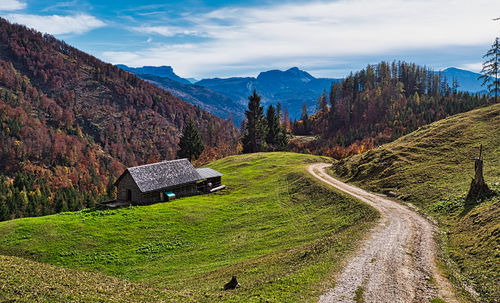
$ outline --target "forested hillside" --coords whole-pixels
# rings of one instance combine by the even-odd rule
[[[232,100],[226,96],[209,89],[205,87],[194,84],[186,84],[175,81],[167,77],[145,74],[135,74],[139,77],[171,93],[176,96],[213,114],[224,119],[232,119],[235,125],[240,125],[244,118],[245,106]]]
[[[0,17],[0,219],[47,214],[67,210],[74,210],[93,204],[98,196],[105,194],[107,185],[128,166],[174,158],[177,147],[178,135],[189,119],[193,119],[207,146],[206,152],[210,157],[221,157],[234,153],[237,131],[230,123],[214,116],[110,64],[105,63],[66,44],[49,35],[44,35],[23,26],[12,24]]]
[[[381,63],[377,65],[370,65],[358,72],[351,74],[340,82],[332,84],[329,94],[323,94],[318,99],[318,111],[309,117],[304,110],[300,120],[293,123],[292,130],[295,135],[318,135],[321,139],[305,142],[296,140],[292,142],[292,150],[322,154],[338,158],[361,152],[383,143],[389,142],[422,126],[454,114],[490,104],[486,97],[474,95],[459,91],[457,84],[450,86],[442,79],[440,74],[426,68],[405,62]]]

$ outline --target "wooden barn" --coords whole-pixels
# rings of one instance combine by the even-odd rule
[[[180,159],[178,160],[166,161],[127,168],[123,174],[119,177],[115,183],[117,190],[117,202],[135,205],[148,204],[164,201],[168,201],[174,198],[211,192],[225,187],[221,183],[222,174],[212,169],[208,168],[195,169],[191,163],[186,159]]]

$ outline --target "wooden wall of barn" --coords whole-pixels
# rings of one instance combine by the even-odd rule
[[[188,196],[198,194],[197,187],[195,182],[194,182],[192,183],[191,183],[175,187],[169,190],[170,191],[171,191],[178,197]]]
[[[121,202],[127,202],[127,189],[130,189],[132,194],[131,200],[131,204],[136,205],[143,205],[150,204],[162,201],[162,197],[161,192],[170,191],[174,193],[178,199],[180,197],[193,195],[198,194],[196,183],[191,183],[166,189],[159,191],[155,191],[144,193],[140,192],[138,187],[129,173],[121,178],[117,184],[117,200]]]
[[[160,196],[161,191],[152,191],[154,192],[140,193],[139,195],[139,199],[133,204],[150,204],[158,202],[162,201],[161,200],[161,194]]]
[[[131,173],[126,173],[119,181],[117,185],[117,200],[121,202],[127,201],[127,189],[130,189],[132,194],[131,199],[131,201],[139,201],[141,192],[133,179],[130,174]]]

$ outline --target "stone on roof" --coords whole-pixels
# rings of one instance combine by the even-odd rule
[[[224,175],[210,168],[198,168],[197,170],[203,180],[204,179],[217,177],[221,177]]]
[[[187,159],[177,159],[179,160],[165,161],[133,167],[127,169],[138,186],[141,192],[147,192],[159,190],[178,185],[194,182],[203,179],[198,172]]]

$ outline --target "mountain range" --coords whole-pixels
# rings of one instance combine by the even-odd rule
[[[341,79],[327,78],[316,78],[305,71],[301,70],[296,66],[285,71],[273,70],[262,72],[255,78],[251,77],[239,78],[237,77],[225,79],[216,78],[210,79],[203,79],[195,84],[206,87],[223,94],[229,97],[233,100],[243,105],[247,104],[247,97],[252,94],[253,90],[256,90],[262,98],[263,105],[275,104],[280,102],[283,108],[288,110],[291,119],[300,117],[302,105],[306,103],[311,112],[315,109],[318,97],[322,93],[329,90],[333,82],[339,81]]]
[[[330,89],[331,83],[340,79],[326,78],[316,78],[304,71],[296,67],[291,68],[285,71],[273,70],[262,72],[256,77],[240,77],[203,79],[193,84],[187,79],[181,78],[174,73],[171,67],[147,67],[133,68],[121,64],[117,67],[135,74],[139,77],[148,81],[191,103],[220,117],[225,118],[232,117],[237,125],[243,120],[249,97],[255,89],[262,98],[262,104],[267,105],[281,103],[283,109],[287,110],[291,119],[299,118],[303,104],[306,103],[311,113],[315,109],[317,100],[321,93]]]
[[[267,106],[280,102],[283,108],[287,110],[291,119],[299,118],[303,104],[306,103],[310,113],[315,110],[318,97],[322,93],[329,90],[331,83],[341,81],[335,78],[316,78],[307,72],[294,67],[284,71],[274,70],[262,72],[256,77],[239,77],[203,79],[193,83],[193,78],[182,78],[175,74],[171,66],[162,66],[158,67],[148,66],[134,68],[123,65],[116,65],[121,69],[131,72],[142,78],[182,99],[224,119],[232,118],[237,126],[243,119],[249,96],[255,90],[261,95],[263,104]],[[439,72],[443,78],[451,86],[454,78],[459,84],[458,90],[474,93],[485,93],[486,91],[478,79],[480,74],[465,70],[451,67]]]

